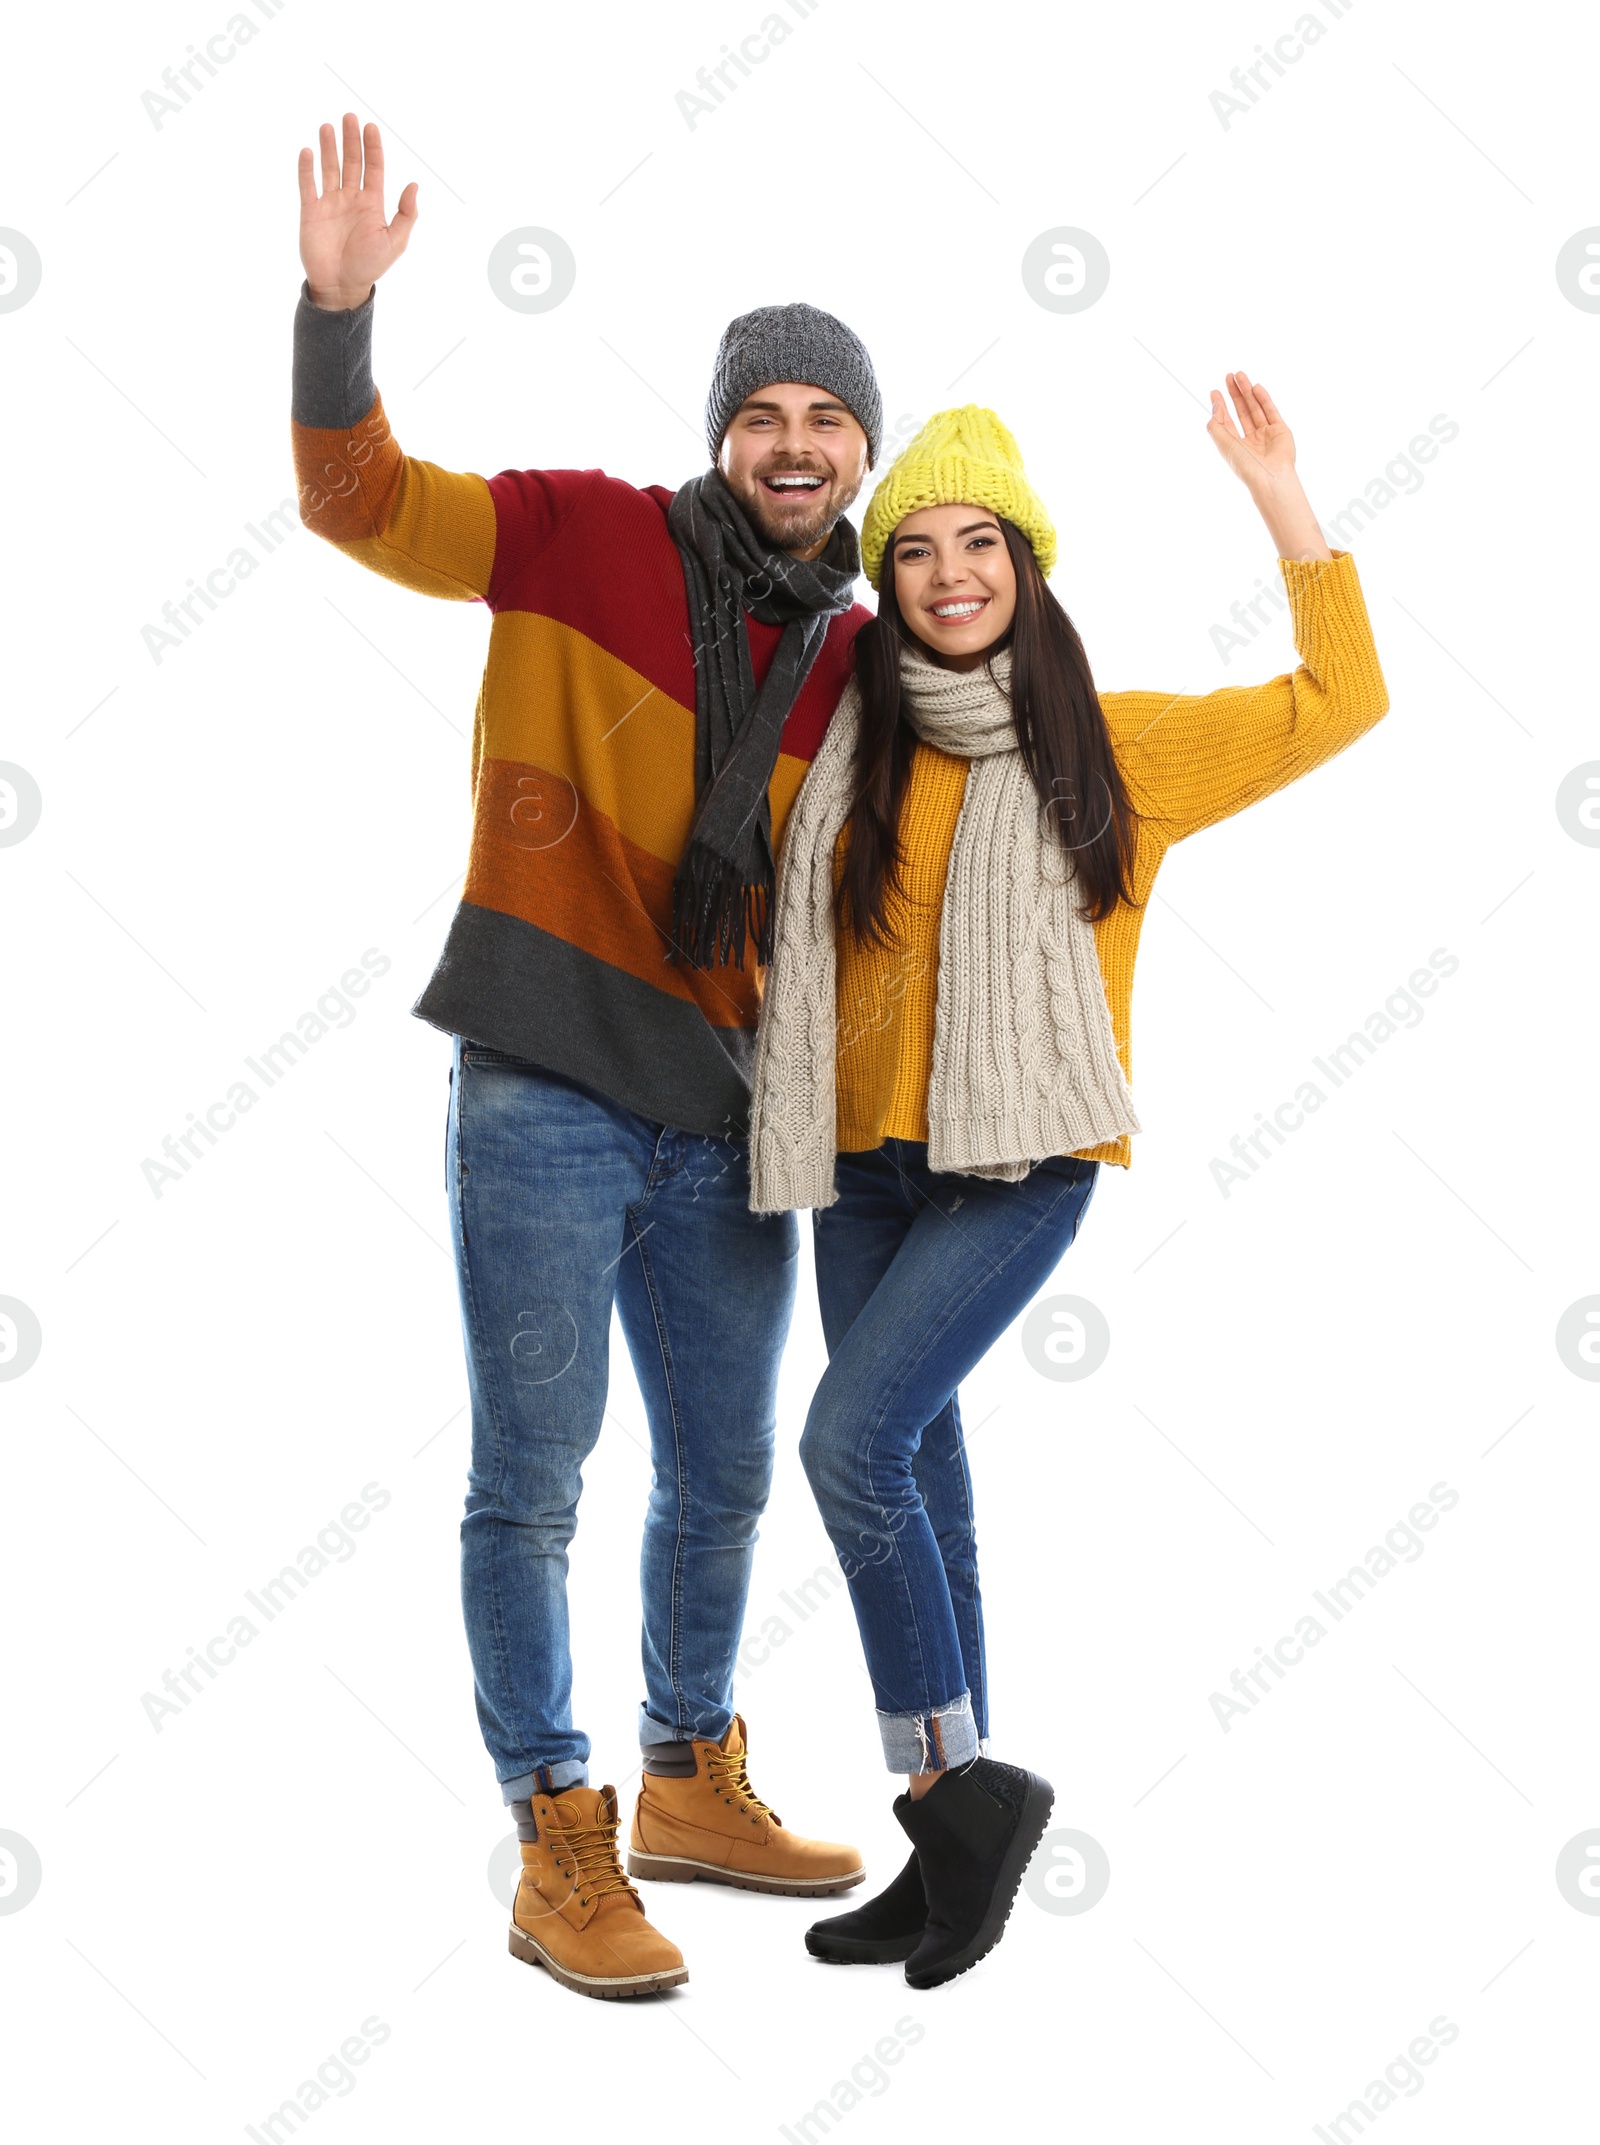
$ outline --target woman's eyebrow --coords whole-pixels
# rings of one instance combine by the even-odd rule
[[[964,525],[956,530],[955,534],[960,537],[985,529],[994,529],[998,532],[999,524],[990,518],[972,524]],[[897,536],[897,544],[932,541],[925,533],[915,531]]]

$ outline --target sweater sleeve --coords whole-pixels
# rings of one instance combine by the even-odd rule
[[[1390,705],[1354,562],[1348,552],[1336,551],[1330,561],[1279,560],[1291,612],[1299,668],[1258,685],[1223,688],[1204,696],[1135,692],[1102,695],[1102,704],[1123,775],[1138,811],[1155,820],[1164,843],[1171,843],[1230,816],[1328,760],[1377,723]]]
[[[496,509],[488,484],[480,475],[451,472],[403,454],[389,427],[372,375],[371,351],[375,286],[362,307],[338,312],[315,307],[304,284],[295,318],[291,428],[301,522],[366,568],[421,592],[456,601],[484,598],[491,587],[497,539]]]

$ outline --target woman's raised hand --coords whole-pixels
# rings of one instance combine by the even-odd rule
[[[1237,426],[1221,391],[1211,390],[1211,415],[1206,428],[1231,468],[1249,486],[1274,482],[1293,471],[1295,460],[1294,438],[1265,388],[1240,371],[1224,376],[1238,419]]]
[[[317,193],[312,150],[304,147],[299,153],[298,178],[301,202],[300,251],[312,302],[327,309],[352,309],[364,304],[374,283],[404,251],[417,219],[417,182],[410,182],[402,192],[393,221],[385,222],[383,199],[384,160],[379,128],[370,122],[363,131],[354,112],[344,114],[342,167],[331,123],[320,127],[322,191]]]
[[[1238,416],[1237,426],[1220,391],[1212,389],[1212,413],[1206,428],[1232,470],[1246,484],[1282,559],[1327,561],[1333,557],[1296,472],[1294,439],[1267,391],[1240,371],[1224,376]]]

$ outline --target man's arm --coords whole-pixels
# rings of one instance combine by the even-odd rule
[[[425,593],[464,601],[485,596],[490,588],[497,542],[497,518],[491,490],[481,475],[451,472],[403,455],[391,432],[371,375],[371,341],[376,282],[403,252],[416,222],[416,183],[406,186],[392,224],[384,221],[382,144],[377,126],[367,126],[364,141],[355,113],[345,114],[342,167],[331,124],[320,128],[323,190],[317,193],[310,149],[300,153],[301,255],[307,278],[295,319],[292,429],[301,519],[307,527],[371,570]]]

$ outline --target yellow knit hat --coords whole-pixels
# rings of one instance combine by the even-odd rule
[[[972,404],[935,413],[891,465],[874,494],[864,518],[861,545],[864,570],[872,586],[878,589],[885,553],[895,529],[908,514],[928,506],[963,503],[982,506],[1018,527],[1030,542],[1042,574],[1049,576],[1058,555],[1056,533],[1046,508],[1025,478],[1020,451],[1012,434],[992,410]]]

